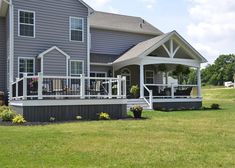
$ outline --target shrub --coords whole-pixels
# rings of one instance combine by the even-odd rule
[[[102,112],[99,114],[99,119],[102,120],[110,120],[110,117],[108,113]]]
[[[22,124],[26,122],[26,121],[22,115],[17,115],[13,118],[12,122],[16,124]]]
[[[130,90],[130,92],[136,99],[139,95],[140,89],[138,85],[133,85]]]
[[[2,112],[6,110],[10,110],[12,109],[8,106],[0,106],[0,118],[2,113],[4,113]]]
[[[8,122],[12,121],[16,114],[13,110],[9,109],[7,109],[2,112],[0,117],[2,118],[2,121]]]
[[[133,113],[135,118],[141,118],[143,109],[144,108],[138,105],[136,105],[132,107],[131,106],[130,111],[134,112]]]
[[[220,109],[220,105],[218,104],[212,104],[211,107],[211,109],[216,110]]]

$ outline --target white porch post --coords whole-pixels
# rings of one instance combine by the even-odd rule
[[[41,100],[43,99],[42,86],[43,88],[43,73],[39,72],[38,75],[38,99]]]
[[[200,68],[201,67],[197,68],[197,85],[198,93],[198,97],[201,98],[202,97],[201,84],[201,72]]]
[[[144,98],[144,66],[142,63],[140,66],[140,98]]]

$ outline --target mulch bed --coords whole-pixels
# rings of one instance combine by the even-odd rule
[[[21,124],[15,124],[11,122],[4,122],[0,121],[0,126],[43,126],[57,124],[75,123],[88,122],[93,122],[90,120],[91,121],[85,120],[81,120],[77,121],[67,121],[51,122],[28,122]],[[147,118],[143,117],[139,119],[136,119],[132,117],[128,116],[128,117],[123,119],[119,119],[119,120],[123,120],[126,121],[124,120],[130,121],[147,120],[151,118]],[[92,120],[95,121],[102,121],[100,120]],[[106,120],[109,121],[116,121],[114,120]]]

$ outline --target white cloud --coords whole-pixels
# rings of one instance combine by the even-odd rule
[[[157,1],[158,0],[140,0],[145,4],[146,8],[151,9],[153,8]]]
[[[114,13],[120,13],[119,10],[114,8],[111,4],[113,0],[84,0],[84,2],[85,2],[89,5],[96,10],[109,12]]]
[[[193,44],[203,55],[207,57],[210,62],[214,61],[219,54],[224,54],[235,53],[235,47],[234,43],[235,37],[235,23],[234,25],[235,17],[235,0],[189,0],[190,4],[189,12],[191,20],[191,23],[187,27],[187,33],[193,42]]]

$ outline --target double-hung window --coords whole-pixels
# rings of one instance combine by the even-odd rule
[[[19,36],[31,37],[35,37],[35,12],[20,10],[19,11],[19,17],[18,15],[19,19],[18,23],[19,29]]]
[[[73,41],[83,42],[84,40],[84,20],[83,18],[71,17],[70,18],[70,40]]]
[[[33,58],[19,58],[19,78],[22,78],[23,76],[23,74],[27,74],[28,76],[32,76],[34,75],[34,71],[35,61]]]
[[[70,72],[71,76],[78,76],[84,73],[83,71],[84,67],[84,62],[82,61],[76,60],[72,60],[70,66],[71,71]]]
[[[154,82],[154,71],[148,70],[146,70],[145,73],[145,83],[148,84],[153,84]]]

